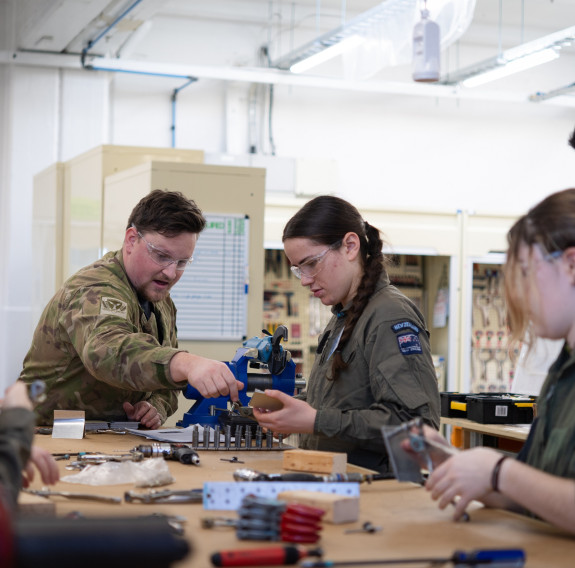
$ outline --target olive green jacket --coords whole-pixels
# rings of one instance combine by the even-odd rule
[[[537,420],[533,427],[526,445],[526,450],[521,452],[519,459],[536,468],[557,476],[575,478],[575,352],[570,352],[565,346],[557,359],[550,368],[537,401]]]
[[[157,409],[163,421],[177,409],[177,390],[186,386],[172,380],[169,370],[169,362],[178,350],[176,323],[176,308],[170,298],[155,303],[149,321],[140,305],[136,292],[129,280],[123,264],[121,251],[109,253],[93,264],[82,269],[65,282],[46,307],[35,330],[31,347],[25,359],[20,378],[28,383],[41,378],[46,383],[46,399],[35,407],[39,424],[52,424],[54,409],[85,410],[86,419],[126,420],[122,404],[127,401],[133,404],[146,400]],[[164,337],[161,346],[158,337]]]
[[[390,284],[386,275],[382,275],[375,291],[357,322],[350,339],[341,354],[348,367],[334,380],[330,380],[332,363],[331,354],[335,349],[345,322],[345,313],[349,307],[333,306],[333,316],[319,340],[318,349],[306,390],[300,397],[317,410],[313,434],[300,434],[300,446],[306,449],[340,452],[346,452],[350,463],[387,473],[390,469],[381,431],[383,425],[397,425],[418,415],[435,428],[439,428],[440,410],[438,386],[430,351],[429,339],[423,316],[414,304]]]

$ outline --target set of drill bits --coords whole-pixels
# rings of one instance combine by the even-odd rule
[[[280,450],[290,449],[292,447],[283,443],[283,434],[275,435],[270,431],[264,432],[260,425],[255,426],[251,425],[237,425],[233,426],[229,424],[222,426],[219,423],[214,426],[206,425],[201,426],[196,424],[192,428],[192,442],[188,445],[195,450],[231,450],[235,451]]]

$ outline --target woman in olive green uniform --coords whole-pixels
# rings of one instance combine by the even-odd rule
[[[472,499],[477,499],[489,506],[527,511],[575,534],[575,247],[575,189],[569,189],[549,196],[518,220],[508,233],[508,250],[505,271],[505,289],[510,330],[513,339],[524,340],[526,336],[565,340],[564,347],[550,369],[537,402],[538,417],[532,425],[528,439],[516,460],[487,448],[476,448],[456,455],[437,467],[427,483],[427,487],[442,509],[458,497],[455,513],[457,519]]]
[[[439,398],[437,382],[430,352],[429,336],[422,313],[411,301],[390,284],[382,251],[383,244],[379,230],[367,223],[350,203],[334,196],[322,196],[309,201],[286,225],[283,236],[284,248],[293,272],[324,305],[332,306],[333,317],[319,338],[315,361],[304,394],[294,398],[277,391],[266,391],[269,395],[283,401],[284,408],[271,412],[255,409],[254,415],[261,425],[277,433],[300,433],[300,448],[348,453],[348,462],[385,473],[390,471],[381,431],[383,425],[396,425],[418,416],[437,429],[439,425]]]

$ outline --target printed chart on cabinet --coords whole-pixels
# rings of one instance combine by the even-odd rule
[[[219,340],[224,341],[243,340],[247,333],[247,314],[249,251],[249,217],[239,214],[205,214],[207,225],[198,240],[194,254],[192,265],[184,272],[180,280],[172,289],[171,296],[178,310],[177,316],[178,338],[182,340]]]

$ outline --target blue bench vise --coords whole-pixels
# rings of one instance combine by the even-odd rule
[[[272,336],[268,335],[264,337],[253,337],[245,341],[242,347],[237,350],[235,356],[231,362],[225,362],[236,378],[244,384],[244,389],[239,391],[239,406],[247,407],[251,398],[247,393],[252,393],[256,390],[275,389],[293,396],[296,388],[305,388],[305,380],[296,375],[296,366],[289,351],[284,350],[280,343],[282,339],[287,339],[287,328],[281,324]],[[220,414],[230,415],[233,411],[228,408],[229,396],[224,396],[212,398],[205,398],[189,384],[184,391],[184,397],[195,401],[189,410],[176,425],[186,427],[196,424],[214,426],[221,423]],[[249,369],[259,370],[254,373]]]

